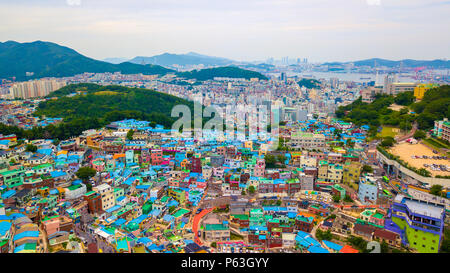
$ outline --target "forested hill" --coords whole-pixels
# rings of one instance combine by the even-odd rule
[[[120,118],[133,118],[146,119],[169,127],[173,121],[170,117],[171,111],[174,106],[180,104],[192,106],[192,102],[170,95],[147,89],[131,88],[120,86],[103,86],[92,84],[81,84],[77,85],[69,85],[51,94],[61,97],[55,100],[50,100],[40,103],[35,113],[36,116],[60,117],[67,121],[85,117],[98,118],[103,123],[114,121]],[[61,95],[75,92],[79,92],[79,95],[71,96],[61,96]]]
[[[118,64],[113,64],[89,58],[80,54],[74,50],[54,43],[38,41],[29,43],[21,43],[9,41],[4,43],[0,43],[0,78],[6,78],[15,77],[18,81],[46,77],[62,77],[71,76],[87,72],[95,73],[112,72],[120,72],[123,74],[136,74],[140,73],[148,75],[161,75],[174,71],[157,65],[143,65],[126,62]],[[27,71],[34,73],[32,76],[26,76]]]
[[[225,67],[209,68],[208,69],[196,70],[185,72],[180,72],[176,74],[179,76],[188,79],[196,79],[200,81],[212,80],[216,77],[241,78],[244,78],[248,80],[252,78],[257,78],[263,80],[267,80],[268,78],[262,74],[258,72],[243,69],[236,67],[230,66]]]
[[[379,95],[373,102],[369,104],[362,102],[360,98],[352,103],[344,107],[339,107],[336,112],[336,116],[345,120],[350,121],[358,125],[370,125],[372,131],[381,125],[385,125],[396,126],[400,128],[410,128],[413,122],[417,122],[420,129],[425,130],[429,130],[433,128],[435,120],[441,120],[446,117],[450,119],[450,85],[446,85],[428,90],[425,94],[424,98],[420,101],[416,101],[412,92],[407,92],[401,93],[395,97],[383,95]],[[405,106],[403,110],[395,111],[387,108],[394,103]]]
[[[320,86],[320,82],[318,80],[312,79],[308,79],[304,78],[299,81],[298,84],[300,87],[304,87],[309,89],[314,88],[319,88]]]
[[[55,92],[56,98],[40,103],[35,113],[36,116],[56,117],[60,117],[64,119],[63,123],[59,125],[50,125],[44,128],[38,127],[31,130],[24,130],[15,126],[7,126],[0,123],[0,133],[5,134],[15,134],[20,138],[32,139],[51,138],[61,140],[80,135],[84,130],[100,128],[112,122],[130,118],[150,121],[153,125],[160,124],[169,129],[175,119],[171,117],[171,110],[176,105],[187,105],[193,112],[193,103],[189,101],[173,96],[146,89],[130,88],[119,86],[103,86],[92,84],[80,84],[76,85],[69,85]],[[78,91],[82,91],[78,95],[72,96],[62,96],[65,94],[71,94]]]
[[[152,64],[164,66],[172,66],[177,65],[181,66],[192,65],[200,65],[200,64],[212,66],[219,65],[227,65],[233,63],[233,61],[224,58],[214,57],[199,54],[191,52],[187,54],[174,54],[166,53],[150,57],[139,56],[128,61],[136,64]]]

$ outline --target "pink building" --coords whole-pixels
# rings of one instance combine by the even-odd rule
[[[155,165],[160,165],[162,163],[163,159],[163,153],[161,149],[156,149],[151,151],[151,156],[152,164]]]
[[[103,160],[96,159],[92,162],[92,166],[96,171],[101,172],[104,170],[105,166],[105,164]]]
[[[256,164],[254,168],[254,176],[257,177],[264,177],[265,175],[265,160],[263,159],[258,159]]]

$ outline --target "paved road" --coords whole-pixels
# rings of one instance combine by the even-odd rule
[[[103,253],[115,253],[115,252],[114,248],[98,236],[93,235],[82,230],[82,228],[80,224],[76,224],[74,227],[74,231],[77,236],[80,236],[86,239],[87,243],[86,244],[86,249],[88,244],[94,243],[97,245],[98,249],[101,249]]]
[[[407,134],[403,136],[396,137],[395,140],[398,142],[400,142],[412,137],[413,137],[414,133],[416,132],[418,128],[418,124],[416,123],[414,123],[412,128],[410,132]]]
[[[199,237],[198,238],[199,223],[201,219],[202,218],[213,210],[213,208],[209,208],[211,209],[205,209],[203,210],[198,214],[194,216],[193,225],[193,229],[194,235],[195,240],[194,240],[197,244],[201,246],[202,244],[202,243]]]

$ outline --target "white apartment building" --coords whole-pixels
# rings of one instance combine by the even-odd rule
[[[102,209],[105,211],[115,205],[115,199],[113,189],[111,186],[105,183],[102,184],[98,186],[94,187],[93,186],[93,190],[101,195],[102,205]]]

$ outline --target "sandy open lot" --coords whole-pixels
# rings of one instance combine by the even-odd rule
[[[404,142],[394,146],[388,151],[394,155],[401,156],[399,157],[410,165],[415,167],[419,169],[424,168],[424,164],[433,165],[431,164],[441,165],[445,165],[450,166],[450,160],[440,159],[442,160],[434,159],[412,158],[412,156],[429,156],[427,157],[437,156],[437,154],[433,154],[433,150],[422,144],[411,144]],[[450,172],[446,171],[437,171],[433,170],[429,167],[425,168],[434,176],[439,175],[450,175]]]

